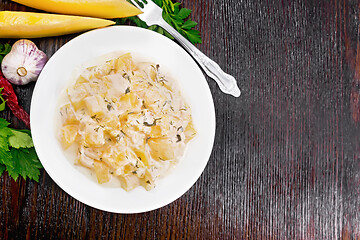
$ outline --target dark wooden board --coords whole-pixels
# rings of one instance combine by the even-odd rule
[[[222,66],[224,70],[236,77],[243,94],[238,99],[222,94],[214,82],[208,78],[215,104],[217,127],[213,151],[207,167],[198,181],[185,195],[166,207],[147,213],[130,215],[114,214],[96,210],[77,201],[60,189],[43,170],[39,182],[19,180],[15,182],[5,173],[0,179],[0,239],[184,239],[360,239],[360,30],[359,26],[360,1],[350,0],[283,0],[279,1],[263,0],[182,0],[183,6],[193,9],[192,18],[199,23],[198,28],[202,33],[203,41],[198,47]],[[77,35],[36,40],[37,45],[50,56],[65,43]],[[15,88],[23,107],[29,112],[31,96],[34,84]],[[8,0],[0,0],[0,10],[31,10]],[[14,127],[24,127],[8,111],[2,116],[12,121]]]

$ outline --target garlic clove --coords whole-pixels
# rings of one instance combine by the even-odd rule
[[[24,85],[32,81],[36,81],[41,71],[45,65],[48,59],[45,53],[38,49],[36,45],[30,40],[23,39],[16,42],[12,47],[11,51],[4,58],[1,65],[1,69],[5,77],[12,83],[18,85]]]

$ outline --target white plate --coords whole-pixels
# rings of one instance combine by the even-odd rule
[[[88,32],[77,37],[67,43],[54,54],[46,65],[38,79],[33,93],[30,112],[31,120],[31,130],[36,151],[46,171],[55,182],[66,192],[76,199],[92,207],[106,211],[118,213],[136,213],[150,211],[166,205],[183,195],[198,179],[206,166],[212,150],[215,132],[215,113],[211,93],[203,74],[192,58],[177,44],[165,37],[152,31],[140,28],[127,26],[115,26]],[[169,175],[157,181],[155,189],[147,191],[140,186],[129,193],[120,188],[111,188],[102,186],[90,179],[74,167],[65,156],[56,135],[55,126],[55,119],[58,115],[58,106],[59,96],[66,86],[73,73],[77,67],[99,57],[115,51],[130,52],[138,53],[165,68],[179,84],[182,93],[192,110],[194,124],[198,133],[197,137],[189,143],[188,149],[183,159]]]

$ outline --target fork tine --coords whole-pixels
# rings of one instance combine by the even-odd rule
[[[138,8],[141,9],[142,9],[144,8],[140,6],[136,1],[137,0],[130,0],[130,2]]]

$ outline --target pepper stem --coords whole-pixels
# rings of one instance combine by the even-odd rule
[[[23,67],[19,67],[17,70],[17,74],[21,77],[23,77],[27,75],[27,70]]]

